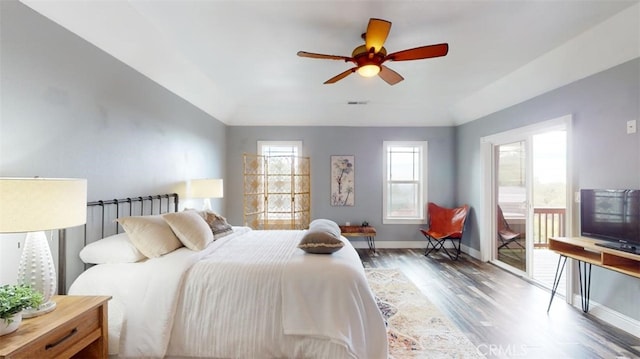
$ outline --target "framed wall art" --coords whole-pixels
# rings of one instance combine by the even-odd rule
[[[355,200],[354,193],[355,195],[355,179],[354,155],[331,155],[331,196],[330,200],[332,206],[354,206]]]

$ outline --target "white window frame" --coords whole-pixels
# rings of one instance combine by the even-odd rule
[[[428,141],[383,141],[383,224],[421,224],[425,223],[426,216],[425,211],[425,206],[427,202],[427,183],[428,145]],[[418,216],[414,217],[406,217],[402,218],[396,217],[391,217],[387,212],[389,199],[388,186],[394,180],[388,180],[389,176],[388,169],[388,152],[390,147],[418,147],[420,156],[419,162],[422,168],[418,169],[419,178],[418,181],[419,191],[418,198],[422,200],[418,205]]]
[[[268,147],[282,146],[283,147],[287,146],[295,148],[295,153],[287,153],[281,155],[289,156],[302,157],[302,141],[257,141],[257,151],[259,155],[264,156],[268,156],[264,150]],[[290,217],[282,218],[282,215],[274,214],[267,209],[268,213],[272,214],[267,216],[273,220],[281,220],[283,219],[288,220]]]
[[[303,156],[302,152],[303,148],[302,145],[302,141],[257,141],[257,153],[260,155],[264,155],[263,150],[267,147],[274,146],[289,146],[297,148],[297,153],[292,155],[300,157]]]

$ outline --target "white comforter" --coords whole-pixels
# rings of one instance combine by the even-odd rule
[[[110,352],[129,357],[286,358],[387,358],[387,342],[384,322],[366,281],[361,263],[353,247],[345,240],[345,248],[331,255],[309,255],[296,247],[305,231],[251,231],[222,238],[199,253],[183,248],[162,257],[142,263],[94,266],[82,274],[71,287],[70,294],[111,295],[109,320]]]

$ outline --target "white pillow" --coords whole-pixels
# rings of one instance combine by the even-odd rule
[[[188,248],[192,250],[199,251],[203,249],[211,243],[214,239],[214,235],[206,221],[195,211],[184,211],[182,212],[168,213],[163,215],[164,219],[169,225],[180,241]]]
[[[128,234],[130,239],[136,248],[144,255],[149,258],[159,257],[183,246],[179,239],[176,236],[171,228],[161,215],[152,215],[150,216],[135,216],[119,218],[117,220]]]
[[[93,264],[120,263],[132,263],[140,261],[147,258],[133,245],[126,232],[110,236],[88,244],[80,251],[79,256],[84,263]]]
[[[309,231],[324,231],[329,233],[338,238],[341,236],[341,231],[337,223],[331,220],[327,219],[314,219],[309,225]]]

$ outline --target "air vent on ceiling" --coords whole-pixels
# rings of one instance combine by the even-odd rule
[[[369,101],[348,101],[347,104],[352,105],[364,105],[368,104]]]

